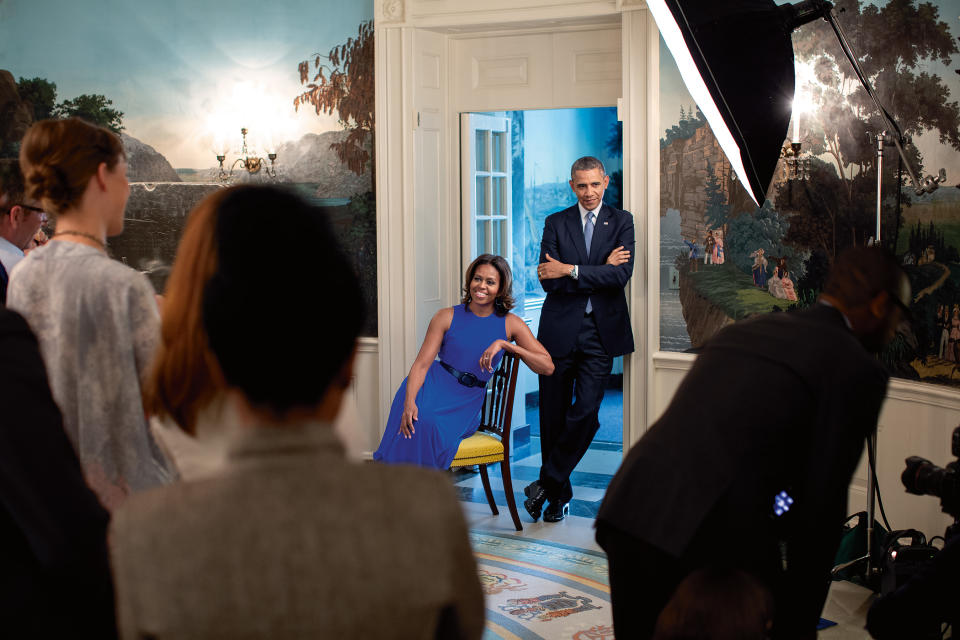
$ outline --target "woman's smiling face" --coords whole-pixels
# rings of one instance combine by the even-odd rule
[[[482,264],[476,268],[470,283],[470,293],[472,301],[482,304],[489,304],[494,301],[499,292],[500,280],[499,272],[492,265],[486,264]]]

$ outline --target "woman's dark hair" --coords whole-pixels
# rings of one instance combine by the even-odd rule
[[[742,570],[726,567],[707,567],[693,572],[682,581],[658,617],[653,640],[764,640],[768,638],[774,615],[773,599],[768,589],[758,580]]]
[[[203,298],[205,286],[217,269],[216,223],[223,200],[231,191],[218,190],[205,197],[191,212],[181,237],[176,256],[166,287],[162,314],[161,337],[147,380],[142,388],[145,409],[152,415],[170,416],[184,431],[196,435],[197,415],[226,386],[216,358],[210,349],[203,323]]]
[[[267,410],[280,418],[291,409],[317,407],[351,355],[365,315],[359,283],[323,212],[289,191],[274,187],[243,186],[231,188],[219,203],[216,227],[217,268],[204,289],[203,320],[210,344],[227,384],[241,390],[253,406]],[[296,229],[279,250],[267,243],[282,228]]]
[[[467,306],[472,300],[470,293],[470,284],[478,267],[482,265],[489,265],[496,269],[499,275],[500,283],[499,290],[494,302],[494,310],[497,315],[504,316],[516,305],[512,293],[512,273],[509,265],[503,257],[491,254],[481,254],[467,267],[463,289],[462,303]]]
[[[55,213],[59,213],[79,202],[91,178],[97,171],[100,164],[104,162],[111,171],[125,153],[119,137],[107,129],[93,125],[78,118],[70,118],[62,120],[41,120],[28,129],[22,141],[19,158],[24,178],[26,197],[42,202]]]

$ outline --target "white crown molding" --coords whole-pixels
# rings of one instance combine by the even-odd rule
[[[448,33],[467,33],[501,28],[511,30],[530,28],[545,24],[555,27],[568,23],[593,23],[601,21],[613,21],[620,13],[617,0],[490,0],[480,3],[470,0],[408,0],[404,15],[400,20],[411,26],[430,29]],[[397,22],[383,18],[382,22]],[[390,0],[376,0],[385,4]]]

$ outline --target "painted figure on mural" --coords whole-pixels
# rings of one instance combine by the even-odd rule
[[[780,272],[781,285],[783,293],[783,298],[790,301],[797,301],[797,297],[794,284],[790,277],[787,265],[786,258],[780,258],[779,261],[778,268]]]
[[[724,250],[723,233],[721,229],[717,229],[713,231],[714,243],[712,253],[712,261],[714,265],[724,264]]]
[[[948,306],[942,304],[938,306],[936,321],[937,325],[940,329],[940,334],[938,348],[938,358],[945,359],[949,343],[949,319]]]
[[[708,231],[705,239],[704,250],[704,264],[713,264],[714,256],[716,245],[716,240],[713,234],[713,231]]]
[[[960,362],[960,305],[955,304],[953,307],[953,312],[950,317],[950,343],[947,355],[947,360],[954,362]]]
[[[685,239],[683,241],[689,249],[689,272],[697,272],[699,267],[699,262],[703,256],[703,249],[701,245],[696,242],[692,242]]]
[[[750,257],[754,259],[752,270],[753,280],[755,285],[761,288],[766,288],[767,284],[767,274],[766,270],[768,262],[764,256],[764,250],[760,248],[750,254]]]
[[[770,276],[767,283],[768,292],[774,297],[780,299],[785,299],[785,296],[782,284],[781,275],[779,264],[775,263],[772,274]]]

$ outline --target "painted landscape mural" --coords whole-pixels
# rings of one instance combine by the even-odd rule
[[[42,118],[78,116],[120,133],[128,158],[131,192],[123,235],[109,240],[111,255],[148,275],[158,292],[162,292],[188,212],[209,192],[239,182],[271,182],[297,191],[330,217],[359,274],[369,312],[364,335],[376,335],[376,247],[373,160],[373,0],[340,4],[295,0],[268,6],[249,0],[235,0],[228,11],[215,2],[167,0],[156,3],[116,3],[109,0],[91,0],[79,3],[68,0],[1,0],[0,15],[5,35],[0,41],[0,159],[17,157],[21,137],[31,123]],[[284,248],[284,239],[298,231],[285,224],[282,211],[264,212],[263,260]],[[37,41],[38,25],[43,29],[42,46]]]
[[[661,105],[660,346],[663,351],[696,351],[723,325],[757,314],[804,307],[814,303],[835,256],[848,246],[868,244],[875,235],[877,159],[869,134],[880,130],[879,113],[860,86],[829,25],[820,20],[793,32],[797,69],[797,95],[791,131],[801,145],[800,157],[784,157],[762,206],[755,206],[737,180],[698,108],[686,92],[670,54],[661,41]],[[960,387],[960,118],[960,48],[960,2],[943,0],[932,2],[840,0],[839,18],[880,98],[911,142],[906,148],[912,164],[926,176],[945,168],[948,180],[933,194],[915,196],[894,148],[884,151],[881,244],[897,254],[913,285],[912,317],[881,356],[894,376]]]

